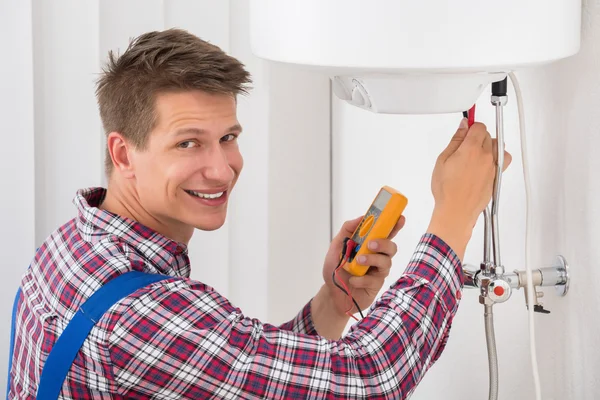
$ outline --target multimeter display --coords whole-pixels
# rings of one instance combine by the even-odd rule
[[[356,244],[356,246],[348,261],[352,261],[362,245],[364,241],[368,236],[374,225],[374,223],[380,216],[382,211],[390,200],[392,196],[388,191],[381,190],[356,230],[351,238]]]

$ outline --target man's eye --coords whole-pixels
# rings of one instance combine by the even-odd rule
[[[235,140],[237,137],[237,135],[233,134],[228,134],[221,138],[222,143],[223,142],[227,142]]]
[[[181,142],[178,146],[178,147],[183,148],[190,148],[195,146],[196,144],[192,141],[184,141],[186,142]]]

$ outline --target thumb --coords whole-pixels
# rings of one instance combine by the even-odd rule
[[[356,218],[351,220],[346,221],[342,226],[337,236],[336,237],[337,240],[342,241],[347,237],[350,237],[354,232],[362,220],[363,216],[360,216]]]
[[[453,136],[450,142],[440,155],[439,160],[444,161],[452,155],[460,147],[464,140],[466,136],[469,129],[467,119],[463,118],[460,123],[459,128]]]
[[[503,168],[503,172],[509,167],[512,162],[512,155],[508,152],[505,151]]]

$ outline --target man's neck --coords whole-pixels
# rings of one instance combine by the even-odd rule
[[[191,238],[191,234],[186,235],[182,233],[184,229],[179,230],[155,217],[143,207],[134,188],[124,188],[120,185],[109,182],[106,195],[103,201],[98,207],[109,212],[135,221],[157,232],[170,239],[187,245]]]

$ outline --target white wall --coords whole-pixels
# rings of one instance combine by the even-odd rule
[[[11,55],[11,61],[2,59],[0,63],[0,119],[2,123],[0,154],[0,224],[0,245],[2,280],[0,287],[0,352],[0,388],[4,390],[6,378],[10,315],[19,277],[25,269],[35,249],[35,192],[34,181],[35,177],[34,154],[34,94],[32,78],[33,74],[31,5],[23,1],[20,7],[15,7],[11,13],[6,12],[8,4],[0,3],[0,47],[5,55]],[[20,41],[12,40],[19,36]]]
[[[290,311],[299,309],[315,294],[323,283],[322,274],[323,262],[330,243],[331,202],[330,161],[330,87],[328,78],[282,65],[271,65],[269,86],[273,89],[270,107],[269,146],[270,150],[269,189],[269,272],[269,318],[275,321],[282,321],[289,318]],[[297,116],[293,120],[290,115]]]
[[[201,0],[96,0],[82,2],[78,0],[7,0],[0,3],[0,42],[3,52],[0,68],[0,114],[4,144],[0,148],[0,227],[0,250],[4,273],[0,290],[0,389],[5,386],[10,316],[15,290],[36,248],[54,229],[76,215],[72,200],[76,189],[106,184],[103,172],[104,140],[94,96],[94,82],[109,49],[123,52],[131,38],[147,31],[175,27],[184,28],[218,45],[247,65],[254,79],[254,89],[249,96],[239,98],[238,117],[246,133],[239,139],[246,166],[232,195],[228,222],[215,232],[197,232],[189,245],[193,277],[213,286],[251,316],[276,323],[290,319],[316,291],[321,281],[320,267],[328,244],[330,228],[329,79],[278,66],[271,66],[252,55],[248,41],[247,1]],[[304,237],[301,256],[289,257],[298,237]],[[315,217],[312,221],[302,217],[310,213]],[[310,153],[310,164],[302,165]],[[315,190],[319,197],[311,202]],[[282,103],[292,95],[293,101]]]
[[[252,72],[256,87],[251,96],[240,100],[240,116],[246,131],[241,143],[245,161],[244,171],[238,185],[228,221],[236,227],[230,230],[229,255],[231,259],[229,273],[236,277],[229,280],[230,297],[249,315],[280,323],[290,319],[317,291],[322,282],[321,274],[322,262],[328,246],[330,226],[330,158],[329,135],[330,131],[329,78],[308,73],[282,65],[271,64],[253,56],[249,44],[248,5],[247,1],[233,1],[231,24],[232,30],[232,54],[245,62]]]
[[[597,376],[600,369],[597,340],[600,335],[600,323],[598,317],[600,302],[597,287],[600,277],[598,268],[600,233],[600,214],[598,206],[600,202],[600,161],[596,152],[600,145],[600,70],[597,65],[600,58],[600,3],[587,0],[583,15],[584,44],[581,53],[573,59],[528,75],[526,89],[528,93],[537,93],[529,108],[534,149],[538,149],[537,162],[537,206],[538,234],[534,249],[539,262],[545,250],[560,249],[572,264],[573,276],[572,292],[564,299],[556,300],[550,297],[546,301],[554,312],[552,318],[540,318],[538,339],[539,347],[545,350],[556,349],[555,353],[548,351],[540,353],[539,362],[545,366],[542,381],[552,399],[597,399],[600,395],[600,381]],[[550,87],[547,82],[556,82],[556,87]]]
[[[535,316],[537,343],[543,398],[547,400],[578,400],[599,398],[600,382],[597,377],[600,365],[596,343],[600,328],[597,316],[600,300],[596,286],[600,279],[597,262],[600,257],[598,226],[600,222],[600,185],[597,173],[600,169],[600,162],[595,153],[600,146],[600,77],[598,66],[600,56],[600,4],[589,1],[584,6],[583,46],[580,54],[570,60],[518,74],[523,89],[534,197],[534,220],[533,262],[535,267],[548,266],[556,254],[563,254],[571,264],[573,279],[570,293],[564,298],[557,298],[552,289],[544,289],[546,296],[541,300],[552,314]],[[421,116],[392,116],[371,114],[333,99],[334,153],[334,227],[345,219],[364,211],[381,185],[388,184],[405,193],[409,198],[406,226],[397,239],[400,250],[394,261],[395,277],[400,275],[428,221],[433,204],[429,186],[432,168],[436,157],[451,137],[460,119],[461,115]],[[487,399],[488,377],[482,306],[478,304],[477,291],[469,291],[464,296],[453,326],[446,351],[415,391],[413,399]],[[529,352],[527,317],[523,291],[519,290],[507,303],[494,307],[500,374],[500,399],[527,400],[534,398]],[[515,98],[511,88],[506,114],[506,143],[515,160],[503,179],[500,221],[503,262],[508,270],[524,269],[525,204]],[[487,125],[494,135],[494,116],[487,91],[478,102],[478,119]],[[479,223],[466,255],[466,262],[479,264],[482,254],[482,227]],[[358,156],[367,157],[369,162],[357,165]]]

